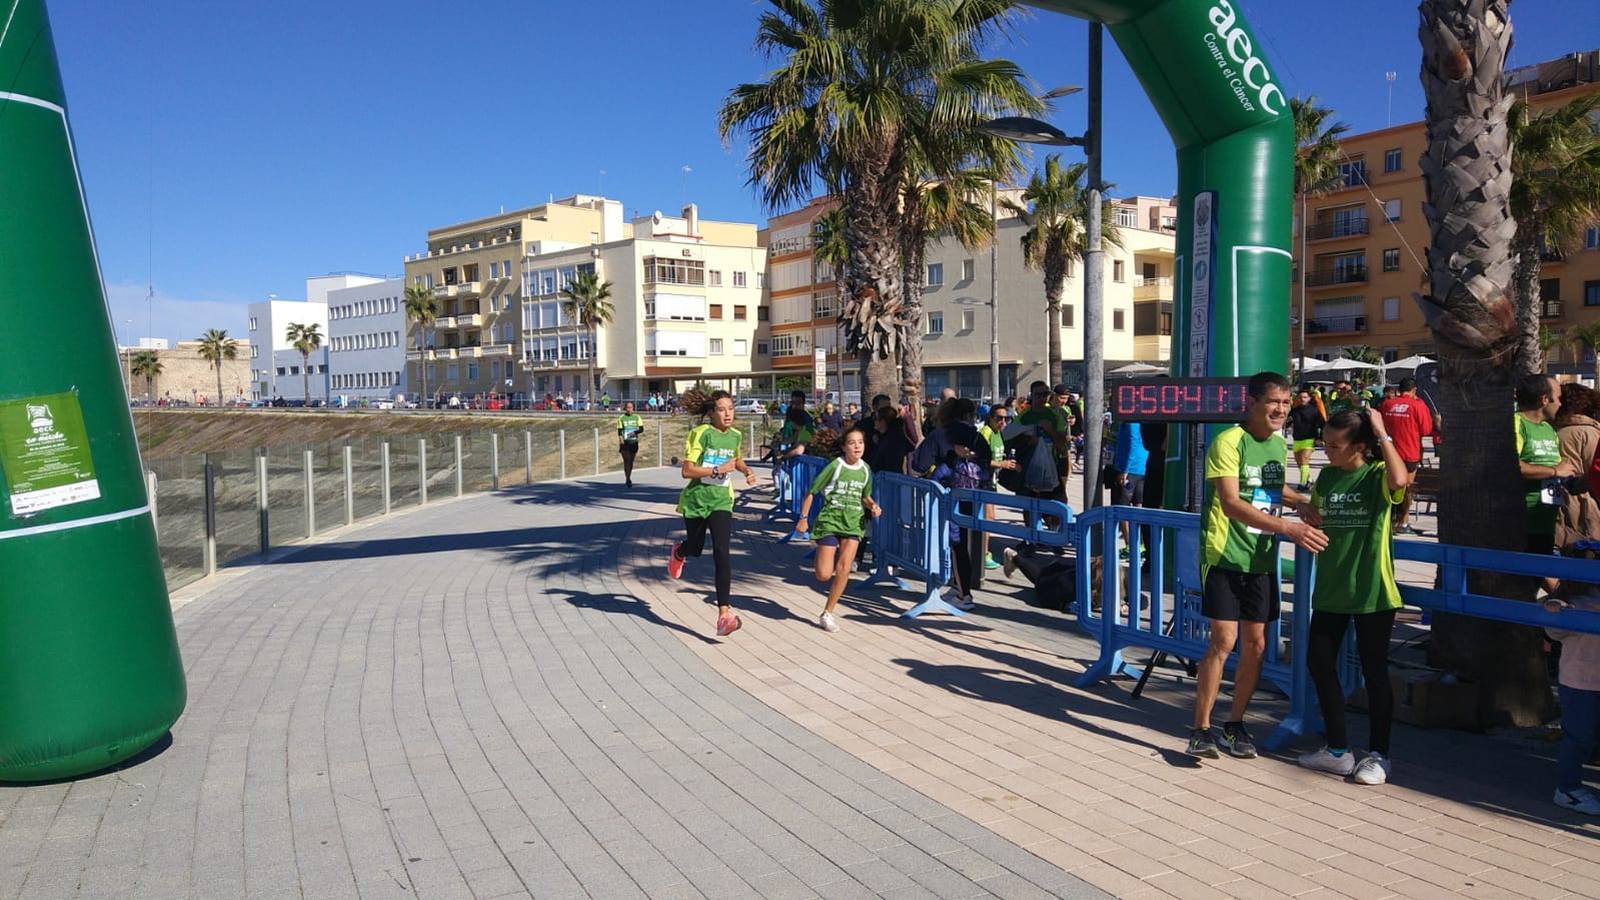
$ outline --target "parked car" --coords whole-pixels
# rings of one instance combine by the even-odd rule
[[[735,412],[741,414],[765,415],[766,411],[766,407],[761,401],[753,398],[738,401],[735,405]]]

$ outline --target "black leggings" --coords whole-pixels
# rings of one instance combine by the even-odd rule
[[[972,554],[972,542],[978,538],[978,533],[969,528],[961,527],[959,539],[952,546],[952,551],[958,593],[963,596],[970,594],[973,585]],[[962,500],[957,505],[959,512],[968,515],[972,513],[971,502]]]
[[[620,444],[619,451],[622,459],[625,478],[631,481],[631,477],[634,467],[636,458],[639,448],[638,444],[624,442]]]
[[[731,575],[730,544],[731,538],[731,512],[719,510],[711,513],[705,518],[684,518],[687,534],[680,550],[680,557],[686,559],[698,557],[702,554],[707,530],[711,533],[715,571],[715,583],[718,607],[730,607]]]
[[[1395,610],[1353,615],[1317,611],[1313,613],[1308,641],[1308,670],[1316,689],[1325,724],[1328,747],[1335,749],[1348,749],[1344,693],[1338,677],[1338,660],[1348,625],[1353,621],[1367,695],[1370,725],[1369,750],[1389,756],[1394,700],[1388,669],[1388,648],[1395,617]]]

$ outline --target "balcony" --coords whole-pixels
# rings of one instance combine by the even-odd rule
[[[1338,266],[1331,268],[1315,269],[1307,273],[1307,286],[1312,287],[1321,287],[1357,283],[1364,283],[1368,281],[1368,268],[1363,264]]]
[[[508,357],[513,355],[513,346],[508,343],[497,343],[482,346],[480,355],[484,357]]]
[[[458,321],[456,316],[437,316],[433,323],[432,328],[437,331],[453,330],[458,327]]]
[[[1306,240],[1311,241],[1327,240],[1368,235],[1370,226],[1366,217],[1320,221],[1306,227]]]
[[[1563,314],[1563,302],[1558,298],[1556,299],[1541,299],[1540,306],[1540,318],[1560,318]]]
[[[477,281],[453,283],[435,286],[435,296],[444,299],[463,297],[470,297],[478,295],[481,291],[482,283]]]
[[[1367,330],[1367,315],[1353,315],[1351,316],[1319,316],[1308,319],[1306,323],[1307,334],[1325,334],[1362,333]]]
[[[1172,299],[1172,278],[1165,276],[1150,278],[1139,278],[1134,280],[1133,297],[1134,301],[1167,300]]]
[[[1542,246],[1539,251],[1539,257],[1542,263],[1564,263],[1566,260],[1566,255],[1559,247],[1553,246]]]
[[[483,323],[483,316],[477,313],[457,315],[455,318],[456,327],[481,327]]]

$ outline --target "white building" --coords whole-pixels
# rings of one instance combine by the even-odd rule
[[[326,343],[306,360],[286,337],[289,324],[318,324],[322,334],[328,335],[328,308],[326,303],[303,300],[282,300],[273,298],[248,305],[248,327],[250,344],[251,400],[270,401],[280,397],[289,401],[305,401],[306,368],[309,372],[311,399],[325,399],[328,395],[328,360]],[[337,288],[337,280],[350,276],[329,276],[307,280],[308,295],[325,299],[331,285]]]
[[[325,295],[329,318],[328,341],[329,377],[333,399],[355,404],[391,399],[405,391],[406,321],[403,302],[404,282],[400,277],[385,279],[370,276],[348,275],[344,286],[328,290]]]

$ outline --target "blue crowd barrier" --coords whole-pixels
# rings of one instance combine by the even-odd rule
[[[785,475],[785,483],[783,492],[784,506],[783,515],[797,524],[799,512],[805,497],[816,478],[826,467],[831,460],[809,455],[800,455],[785,461],[782,465]],[[809,539],[809,535],[792,530],[778,539],[780,543],[788,543],[796,539]]]
[[[875,567],[866,584],[884,581],[894,582],[901,577],[924,581],[922,599],[902,615],[910,619],[931,611],[964,616],[962,611],[945,602],[940,591],[951,575],[951,548],[948,540],[949,494],[944,487],[930,480],[895,474],[874,473],[872,497],[881,508],[881,515],[872,522],[871,543]]]
[[[986,490],[961,488],[950,491],[949,518],[952,524],[981,533],[1010,537],[1035,545],[1065,547],[1074,542],[1074,517],[1071,508],[1064,502],[1046,498],[1026,497]],[[1023,524],[988,518],[987,507],[1016,510],[1024,514]],[[958,506],[963,503],[971,504],[972,513],[961,513]],[[1058,520],[1054,527],[1045,525],[1046,516]]]

